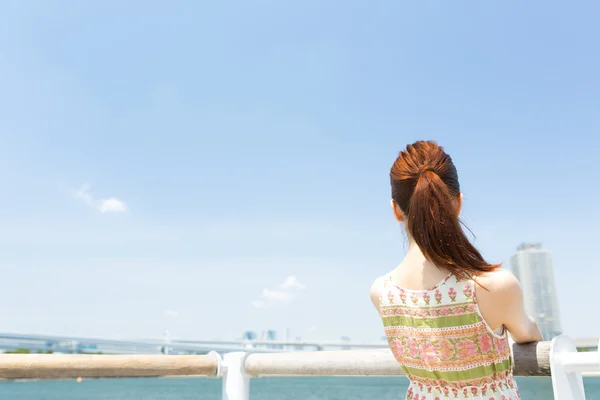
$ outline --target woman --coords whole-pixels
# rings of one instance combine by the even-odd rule
[[[456,169],[450,157],[434,142],[418,141],[401,152],[391,168],[392,207],[395,218],[404,224],[409,240],[406,256],[396,269],[375,281],[371,289],[371,298],[382,319],[390,348],[410,380],[407,398],[411,400],[466,399],[484,399],[515,400],[520,398],[512,373],[512,358],[507,332],[519,343],[541,341],[542,337],[536,322],[525,313],[521,287],[514,276],[497,265],[487,263],[462,230],[459,219],[462,201]]]

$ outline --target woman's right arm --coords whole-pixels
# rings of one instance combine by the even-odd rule
[[[483,316],[490,325],[503,325],[508,331],[516,343],[525,343],[542,341],[543,337],[535,320],[525,312],[523,293],[522,287],[514,275],[508,271],[504,270],[498,270],[488,274],[480,281],[488,290],[477,288],[477,296]]]
[[[516,343],[524,343],[542,341],[543,338],[537,323],[534,318],[530,316],[525,312],[522,287],[514,275],[510,274],[512,276],[506,280],[504,291],[505,305],[505,320],[504,324]]]

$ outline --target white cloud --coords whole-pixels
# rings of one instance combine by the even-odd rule
[[[298,290],[302,290],[306,288],[305,285],[301,284],[297,279],[295,276],[288,276],[285,280],[281,286],[284,289]]]
[[[107,198],[109,199],[100,200],[98,208],[100,212],[104,213],[115,212],[126,212],[127,208],[126,204],[122,201],[114,197]]]
[[[268,289],[264,289],[261,295],[261,298],[268,300],[282,302],[290,301],[292,297],[292,294],[288,292],[282,291],[272,290]]]
[[[290,302],[296,296],[297,292],[306,288],[306,286],[300,283],[295,276],[288,276],[280,286],[281,289],[271,289],[265,288],[261,293],[260,299],[252,302],[252,305],[256,308],[266,308],[271,306],[280,305]]]
[[[127,207],[126,203],[119,199],[115,197],[111,197],[104,199],[95,199],[89,191],[90,187],[88,184],[84,184],[78,189],[74,191],[74,196],[80,199],[87,204],[95,208],[102,213],[122,213],[127,211]]]

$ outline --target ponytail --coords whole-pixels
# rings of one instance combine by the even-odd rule
[[[405,215],[405,222],[407,231],[427,259],[435,265],[448,270],[459,278],[471,278],[483,272],[495,270],[498,266],[487,263],[479,252],[469,241],[462,228],[458,217],[460,189],[456,170],[450,157],[435,142],[416,142],[399,155],[391,170],[392,197]]]

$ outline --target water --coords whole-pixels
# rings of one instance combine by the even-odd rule
[[[85,380],[79,384],[73,380],[58,381],[0,382],[0,399],[7,400],[221,400],[221,380],[204,378],[190,379],[125,379]],[[308,377],[306,378],[267,378],[251,380],[251,400],[403,400],[407,385],[407,379],[399,377]],[[553,398],[550,378],[519,378],[518,382],[523,400],[549,400]],[[600,399],[600,378],[585,378],[586,395],[588,399]]]

